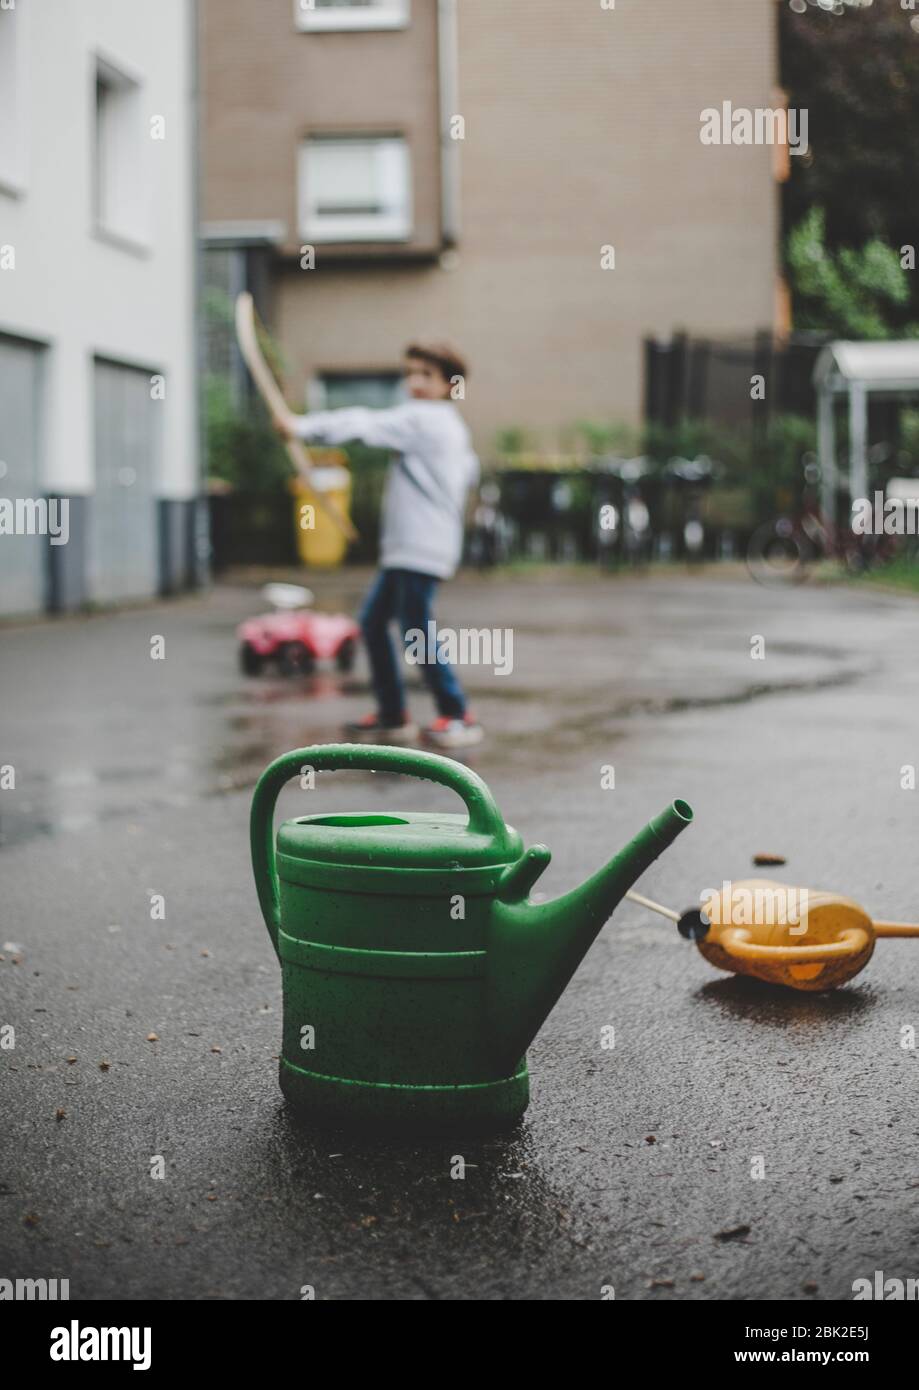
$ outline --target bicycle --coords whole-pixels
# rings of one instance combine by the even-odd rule
[[[748,571],[755,582],[767,587],[801,583],[806,579],[813,565],[821,561],[835,560],[842,564],[848,574],[857,576],[874,567],[889,563],[898,550],[897,537],[855,534],[849,527],[837,527],[815,506],[805,506],[800,513],[764,523],[753,531],[747,546],[746,562]]]

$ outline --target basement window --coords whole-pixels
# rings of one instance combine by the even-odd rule
[[[299,230],[307,242],[379,242],[408,240],[412,231],[411,169],[407,143],[402,136],[310,136],[301,146],[298,172]]]
[[[331,370],[320,372],[311,384],[310,399],[311,408],[322,410],[361,406],[377,409],[394,407],[402,400],[402,373],[398,371],[364,371]]]
[[[295,25],[299,30],[312,32],[331,31],[361,31],[405,28],[410,23],[410,0],[294,0]]]

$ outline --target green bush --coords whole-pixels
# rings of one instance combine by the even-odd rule
[[[269,424],[265,411],[257,401],[247,402],[243,412],[235,405],[229,380],[222,376],[212,375],[205,378],[203,389],[207,472],[209,477],[218,479],[238,490],[258,493],[276,491],[286,486],[292,472],[283,445]]]

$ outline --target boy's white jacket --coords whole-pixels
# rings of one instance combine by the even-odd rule
[[[399,452],[400,456],[390,467],[383,501],[380,563],[383,568],[401,568],[447,578],[454,573],[461,557],[466,496],[479,477],[479,461],[472,448],[468,429],[451,401],[412,400],[390,409],[346,408],[295,417],[295,431],[301,439],[335,445],[354,440]]]

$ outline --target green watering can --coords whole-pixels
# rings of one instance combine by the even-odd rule
[[[260,905],[282,969],[284,1022],[279,1084],[290,1104],[321,1122],[386,1132],[496,1130],[512,1125],[527,1108],[529,1089],[525,1052],[595,938],[628,888],[692,820],[691,807],[678,800],[648,824],[618,855],[578,888],[548,903],[529,902],[528,893],[551,859],[546,846],[524,850],[519,834],[506,825],[486,784],[464,765],[440,755],[386,746],[332,744],[298,749],[275,760],[258,780],[251,811],[252,858]],[[306,771],[356,770],[406,774],[447,786],[462,796],[468,814],[363,812],[303,816],[281,823],[275,844],[273,820],[276,797],[287,780]]]

